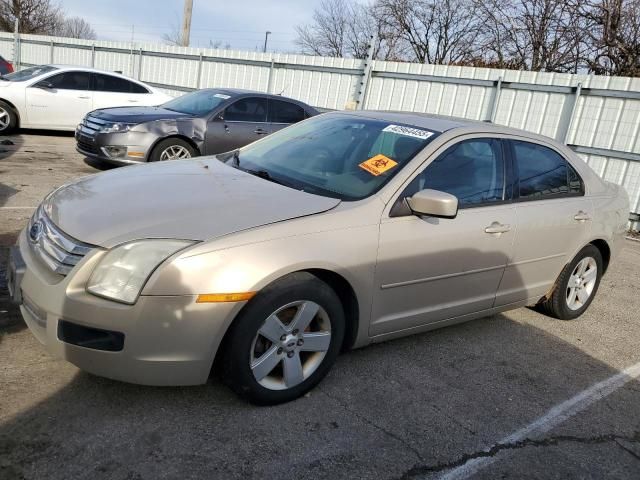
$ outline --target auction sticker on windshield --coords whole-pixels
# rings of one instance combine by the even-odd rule
[[[398,163],[382,154],[379,154],[361,163],[359,166],[366,171],[375,176],[378,176],[388,170],[389,170],[397,165]]]
[[[433,132],[428,131],[399,125],[395,125],[391,124],[393,125],[389,125],[382,130],[383,132],[387,132],[423,139],[427,139],[433,136]]]

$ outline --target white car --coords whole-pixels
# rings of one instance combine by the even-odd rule
[[[173,98],[143,83],[116,73],[89,68],[64,65],[42,65],[25,69],[0,77],[0,133],[7,133],[16,128],[37,128],[59,130],[74,130],[85,115],[92,110],[110,107],[139,105],[144,106],[155,106],[166,102]]]

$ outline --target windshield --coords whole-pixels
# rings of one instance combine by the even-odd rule
[[[183,113],[199,116],[210,112],[223,102],[230,98],[230,95],[225,94],[215,90],[200,90],[180,96],[162,105],[163,108]]]
[[[15,72],[2,76],[2,80],[17,82],[30,80],[43,74],[49,73],[53,71],[57,70],[57,68],[52,66],[42,65],[44,66],[37,66],[28,68]]]
[[[225,161],[240,168],[298,189],[343,200],[358,200],[369,196],[377,191],[385,184],[436,136],[436,132],[412,126],[396,124],[386,121],[349,115],[324,114],[289,127],[241,149]]]

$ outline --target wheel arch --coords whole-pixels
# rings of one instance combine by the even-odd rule
[[[151,146],[147,155],[147,161],[149,161],[153,153],[157,147],[160,142],[170,139],[175,138],[182,140],[186,142],[196,151],[198,155],[202,154],[199,147],[194,141],[194,140],[182,134],[177,133],[162,137],[159,137]]]
[[[354,289],[351,284],[346,278],[335,271],[323,268],[304,268],[283,274],[272,280],[268,284],[264,285],[261,289],[291,274],[304,272],[312,275],[324,282],[332,288],[340,300],[345,314],[345,334],[341,348],[342,351],[349,350],[355,343],[359,331],[360,311],[358,299]],[[212,366],[212,372],[218,372],[224,356],[226,347],[228,343],[227,341],[236,319],[240,316],[245,307],[243,306],[236,314],[233,319],[227,326],[223,336],[216,351]]]
[[[602,239],[597,239],[590,242],[589,244],[595,246],[600,252],[602,257],[603,263],[603,275],[607,270],[610,262],[611,256],[611,249],[609,245],[606,240]]]
[[[15,104],[5,98],[0,97],[0,101],[6,103],[7,105],[11,107],[16,116],[17,120],[17,124],[16,124],[15,128],[19,128],[21,121],[20,113],[18,109],[15,105]]]

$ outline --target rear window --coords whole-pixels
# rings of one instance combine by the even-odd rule
[[[143,87],[133,82],[122,78],[109,75],[99,74],[94,74],[94,84],[91,90],[106,92],[131,93],[148,93],[148,91]]]
[[[38,77],[38,76],[58,70],[56,67],[44,65],[43,66],[39,66],[27,68],[19,71],[8,74],[2,77],[2,80],[18,82],[25,81]]]

